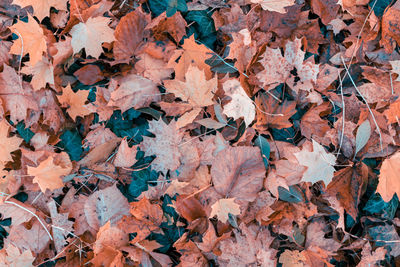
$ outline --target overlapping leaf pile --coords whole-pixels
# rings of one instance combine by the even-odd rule
[[[400,85],[400,2],[385,0],[231,0],[225,1],[203,0],[3,0],[0,4],[0,220],[0,266],[277,266],[350,266],[399,265],[400,253],[398,198],[400,191],[400,153],[399,149]]]

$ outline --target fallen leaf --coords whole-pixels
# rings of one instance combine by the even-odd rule
[[[185,82],[176,79],[174,80],[165,80],[164,83],[165,86],[168,91],[175,94],[175,96],[180,98],[184,101],[186,101],[194,107],[203,107],[215,104],[212,99],[217,88],[217,77],[212,78],[214,79],[206,80],[205,72],[194,65],[189,65],[189,66],[185,75]]]
[[[126,139],[123,139],[118,149],[118,151],[113,162],[116,167],[131,167],[137,161],[136,158],[137,148],[136,146],[130,147],[129,147]]]
[[[54,79],[54,75],[53,66],[48,60],[45,56],[43,59],[32,66],[29,62],[21,70],[21,72],[26,74],[28,75],[32,75],[31,85],[35,91],[46,87],[46,84],[49,84],[53,88],[55,83]]]
[[[34,16],[35,16],[41,21],[46,17],[50,15],[50,8],[53,7],[58,10],[67,10],[67,0],[58,0],[54,1],[48,0],[34,0],[36,1],[28,0],[13,0],[13,4],[19,5],[23,8],[28,6],[32,6],[34,11]]]
[[[76,93],[72,91],[71,87],[68,83],[67,87],[63,88],[63,93],[61,96],[57,96],[58,99],[62,106],[67,108],[67,111],[71,118],[75,121],[78,116],[83,117],[92,113],[92,108],[91,110],[90,105],[85,104],[86,101],[89,94],[89,91],[85,90],[78,90]]]
[[[13,160],[11,155],[10,153],[18,149],[23,140],[20,138],[16,136],[8,137],[9,133],[10,126],[5,119],[4,119],[0,121],[0,141],[1,139],[0,146],[0,164],[4,164],[9,161]]]
[[[255,107],[252,100],[249,98],[238,80],[236,79],[232,79],[224,82],[223,87],[226,95],[231,97],[232,100],[227,104],[224,107],[223,113],[228,116],[234,118],[235,120],[241,117],[243,117],[247,128],[252,123],[255,118]]]
[[[395,154],[388,158],[384,159],[380,170],[379,181],[376,192],[380,194],[382,198],[385,202],[389,202],[396,192],[399,197],[400,195],[400,184],[398,180],[398,175],[400,172],[400,152],[396,152]]]
[[[38,184],[43,193],[46,189],[53,190],[61,188],[65,185],[62,180],[62,176],[69,175],[72,169],[72,164],[69,159],[69,157],[64,151],[56,158],[49,156],[36,167],[27,166],[27,172],[29,176],[34,176],[33,182]]]
[[[82,48],[85,48],[86,54],[94,57],[95,58],[99,57],[103,51],[102,47],[102,43],[107,42],[111,42],[115,40],[114,35],[114,31],[108,25],[111,19],[104,17],[90,17],[85,23],[81,22],[73,27],[70,32],[72,38],[71,43],[74,53],[79,53]]]
[[[135,11],[131,12],[124,16],[122,18],[116,28],[114,33],[115,37],[114,49],[113,52],[116,59],[126,62],[130,60],[134,56],[136,51],[140,46],[146,37],[146,33],[145,29],[147,24],[150,23],[150,16],[145,14],[139,7]]]
[[[263,180],[265,176],[265,167],[261,155],[260,149],[257,147],[230,147],[220,152],[215,158],[211,170],[211,175],[215,190],[224,198],[235,198],[236,202],[241,205],[255,200],[257,194],[262,188]]]
[[[275,0],[251,0],[252,3],[260,4],[261,6],[264,10],[273,11],[280,13],[286,13],[285,7],[291,6],[295,4],[295,1],[293,0],[281,0],[283,1]]]
[[[209,217],[211,218],[215,216],[215,214],[220,222],[225,223],[229,220],[229,214],[233,215],[235,216],[240,215],[241,211],[240,210],[240,205],[234,202],[235,198],[222,198],[224,199],[220,199],[211,206],[212,209],[211,213]]]
[[[118,189],[115,184],[114,185],[98,191],[97,191],[89,196],[86,201],[83,207],[87,222],[91,227],[95,229],[99,229],[109,221],[111,221],[112,226],[115,223],[125,215],[129,214],[129,204],[127,200]]]
[[[172,121],[168,125],[161,119],[157,121],[155,120],[149,122],[149,131],[155,135],[155,138],[144,136],[143,141],[140,145],[141,150],[145,151],[145,155],[156,155],[155,159],[152,163],[152,168],[157,171],[162,171],[160,172],[165,173],[169,170],[174,171],[179,167],[180,163],[181,154],[179,149],[179,145],[181,142],[183,136],[183,132],[179,130],[176,126],[176,122]]]
[[[336,164],[336,157],[331,154],[326,152],[324,148],[320,144],[313,140],[312,139],[313,151],[308,151],[303,148],[303,150],[299,152],[294,154],[301,165],[308,167],[306,171],[303,173],[302,180],[306,182],[316,183],[321,180],[327,185],[331,182],[335,170],[333,166]]]
[[[148,106],[151,102],[160,100],[160,93],[157,87],[157,85],[150,80],[134,74],[128,74],[128,75],[119,79],[119,86],[116,90],[111,93],[111,98],[107,106],[114,106],[120,108],[122,112],[124,112],[132,107],[136,109]]]
[[[18,55],[22,54],[25,55],[29,53],[30,59],[30,63],[33,67],[37,63],[42,60],[43,52],[47,53],[47,47],[46,40],[43,29],[40,26],[31,15],[28,14],[28,22],[26,23],[19,20],[17,23],[10,27],[11,30],[17,34],[19,38],[15,40],[10,50],[10,53]]]

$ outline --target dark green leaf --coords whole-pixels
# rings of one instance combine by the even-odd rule
[[[363,209],[368,215],[380,214],[382,218],[391,220],[394,218],[399,202],[398,198],[396,194],[394,196],[390,201],[386,203],[381,197],[379,194],[375,194],[370,197],[370,198]]]
[[[79,161],[82,153],[83,152],[82,145],[82,139],[78,132],[76,131],[66,130],[60,137],[61,140],[57,145],[62,148],[67,152],[70,157],[71,160],[75,161]]]
[[[25,142],[29,143],[29,142],[34,135],[34,134],[29,128],[25,128],[25,126],[24,122],[20,121],[16,126],[16,128],[19,134],[25,141]]]
[[[302,202],[305,200],[303,196],[302,192],[297,186],[293,185],[294,186],[289,186],[289,190],[283,187],[278,187],[279,198],[280,200],[289,202],[293,203],[297,203]]]
[[[264,136],[259,135],[255,141],[255,145],[259,147],[261,151],[261,153],[265,167],[268,169],[268,162],[270,154],[270,145],[266,138],[262,137]]]
[[[395,2],[392,0],[370,0],[369,5],[371,8],[374,4],[375,1],[375,5],[373,9],[376,16],[378,17],[382,17],[386,8],[393,2]]]
[[[223,60],[219,57],[217,55],[213,55],[212,57],[206,60],[205,59],[205,63],[211,66],[211,70],[214,72],[219,73],[233,73],[237,72],[237,70],[234,66],[234,63],[230,62],[230,60]]]

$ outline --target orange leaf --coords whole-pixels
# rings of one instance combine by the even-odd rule
[[[22,7],[32,6],[34,11],[34,15],[41,21],[50,14],[50,8],[53,7],[58,10],[67,10],[67,4],[68,0],[33,0],[35,1],[29,0],[13,0],[13,4],[18,5]]]
[[[17,34],[19,38],[14,41],[9,53],[19,55],[21,54],[25,55],[29,53],[30,57],[30,62],[33,67],[37,62],[42,61],[43,52],[47,53],[47,45],[46,40],[43,29],[41,27],[32,16],[28,14],[28,21],[27,23],[19,21],[14,25],[9,28]]]
[[[68,175],[72,169],[72,165],[70,161],[67,153],[63,152],[56,158],[50,156],[45,160],[40,163],[39,166],[35,167],[27,166],[27,172],[29,176],[34,176],[33,182],[38,184],[43,193],[46,189],[53,190],[61,188],[65,185],[62,180],[62,176]],[[62,160],[64,162],[56,162],[54,161],[58,161]]]

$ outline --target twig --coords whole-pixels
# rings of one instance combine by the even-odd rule
[[[338,74],[340,85],[340,91],[342,103],[342,129],[340,139],[339,148],[337,152],[336,158],[338,158],[342,145],[344,136],[345,124],[345,105],[343,91],[343,81],[340,74],[340,72],[338,69]]]
[[[347,66],[344,61],[344,59],[342,56],[341,59],[344,65],[344,67],[353,85],[358,93],[361,97],[365,103],[370,113],[376,127],[379,135],[381,151],[383,151],[383,145],[381,132],[379,127],[377,123],[374,115],[367,101],[357,87],[351,75]]]

